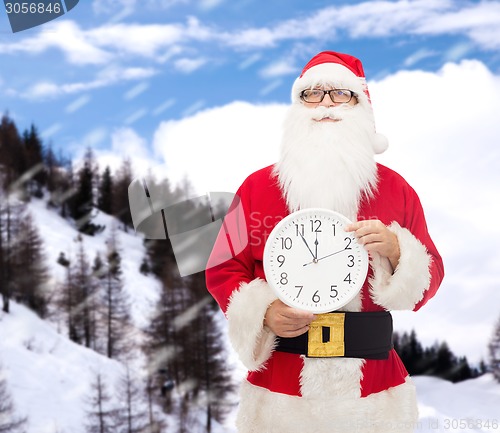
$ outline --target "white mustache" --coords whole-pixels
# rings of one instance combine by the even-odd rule
[[[337,107],[331,107],[319,106],[313,109],[312,108],[313,112],[311,116],[312,120],[320,120],[326,118],[337,120],[343,120],[346,116],[348,112],[352,109],[352,106],[341,105]]]

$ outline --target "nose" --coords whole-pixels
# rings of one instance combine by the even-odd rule
[[[318,105],[322,106],[331,107],[336,105],[337,103],[334,102],[331,98],[329,93],[325,93],[325,95],[323,99]]]

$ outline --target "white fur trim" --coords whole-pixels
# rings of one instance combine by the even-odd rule
[[[233,347],[239,356],[241,361],[249,371],[254,371],[263,368],[263,364],[268,360],[275,346],[276,335],[268,328],[263,325],[264,318],[268,307],[277,297],[269,286],[267,282],[258,278],[248,283],[241,284],[240,288],[232,294],[226,314],[228,321],[228,328],[229,338]]]
[[[366,85],[366,79],[355,75],[351,70],[337,63],[322,63],[307,70],[302,77],[297,78],[294,83],[292,89],[292,102],[296,102],[300,101],[300,93],[305,89],[321,84],[328,84],[340,88],[344,88],[352,90],[357,93],[359,102],[365,104],[369,104],[369,100],[365,93]]]
[[[365,361],[363,359],[347,358],[328,358],[322,359],[308,358],[304,357],[303,361],[304,365],[302,370],[300,383],[302,396],[306,398],[321,399],[328,399],[334,396],[349,398],[360,398],[360,384],[362,377],[362,367]]]
[[[410,231],[394,222],[388,227],[398,238],[401,253],[398,265],[393,274],[387,265],[387,261],[375,254],[372,258],[373,276],[370,281],[371,288],[370,294],[374,302],[388,310],[413,310],[415,306],[423,297],[424,293],[429,287],[431,278],[430,271],[431,258],[423,244],[413,236]]]
[[[396,387],[362,398],[344,395],[332,395],[327,398],[312,399],[275,393],[263,388],[252,385],[246,381],[242,384],[239,411],[236,422],[239,433],[351,433],[413,433],[418,419],[416,394],[414,385],[408,377],[405,383]]]
[[[388,149],[389,143],[387,137],[382,134],[378,133],[376,133],[372,143],[373,149],[375,154],[380,154],[384,152]]]

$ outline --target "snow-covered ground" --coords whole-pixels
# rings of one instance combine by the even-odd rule
[[[124,371],[124,366],[72,342],[60,334],[49,324],[21,305],[12,302],[11,314],[0,313],[0,358],[5,376],[19,415],[28,415],[30,421],[28,433],[84,433],[83,427],[85,419],[85,397],[89,395],[94,374],[99,372],[110,389],[114,389]],[[500,431],[500,386],[489,373],[479,378],[455,384],[433,377],[414,377],[419,399],[420,420],[415,427],[417,432],[489,432]],[[214,433],[235,433],[234,428],[215,425]],[[174,428],[170,433],[177,433]]]
[[[61,324],[44,321],[23,306],[12,302],[10,314],[0,313],[0,362],[19,415],[27,415],[30,421],[27,433],[84,433],[85,409],[85,396],[89,394],[94,374],[99,372],[112,390],[125,370],[123,365],[69,341],[64,333],[60,332]],[[429,377],[414,377],[419,397],[420,421],[415,427],[417,432],[479,432],[500,431],[500,384],[496,383],[490,374],[479,378],[456,384]],[[133,307],[132,316],[138,329],[145,325],[153,313],[155,302],[158,298],[160,287],[158,282],[137,272],[144,254],[142,240],[131,232],[118,231],[125,285],[125,289],[131,298]],[[47,259],[55,283],[64,278],[64,270],[56,261],[61,251],[70,256],[76,254],[76,231],[72,224],[45,207],[44,201],[32,201],[30,208],[44,240]],[[97,251],[105,252],[110,228],[114,222],[113,218],[100,214],[95,223],[106,225],[106,230],[97,236],[84,238],[85,248],[91,261]],[[229,418],[227,427],[215,425],[213,433],[235,433],[235,428],[230,426],[234,418],[234,414]],[[242,378],[241,366],[236,369],[236,377]],[[178,433],[173,425],[168,433]]]
[[[437,378],[422,376],[412,378],[417,388],[420,418],[416,430],[418,432],[500,432],[500,384],[496,382],[491,374],[487,374],[478,378],[454,384]]]

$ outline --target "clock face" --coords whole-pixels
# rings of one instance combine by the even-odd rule
[[[368,268],[368,255],[363,246],[358,243],[353,233],[344,231],[344,227],[352,222],[344,216],[328,209],[309,208],[292,213],[279,222],[272,231],[265,245],[263,262],[267,281],[283,302],[293,307],[317,313],[323,313],[337,310],[352,300],[361,289],[366,279]]]

